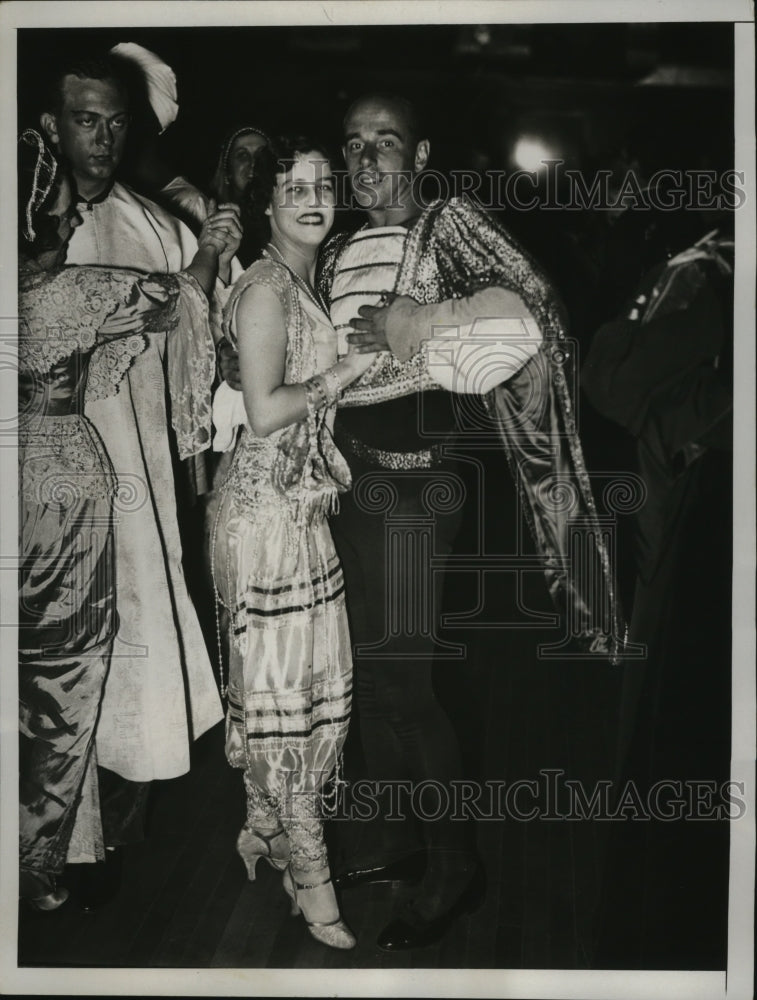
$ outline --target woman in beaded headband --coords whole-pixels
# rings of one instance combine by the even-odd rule
[[[170,209],[196,231],[216,204],[242,204],[255,169],[255,162],[259,152],[269,141],[265,133],[251,125],[236,129],[226,136],[220,150],[217,166],[206,191],[202,191],[181,174],[174,177],[161,188],[160,195]],[[237,256],[243,266],[247,266],[259,256],[265,242],[260,229],[246,223]]]
[[[262,255],[237,282],[225,311],[225,331],[238,351],[246,421],[238,442],[215,523],[212,548],[216,596],[232,616],[228,674],[227,757],[231,765],[243,769],[248,818],[236,844],[252,881],[260,857],[280,871],[295,914],[302,910],[311,935],[330,948],[351,949],[356,940],[341,919],[331,880],[320,809],[327,781],[338,766],[350,715],[352,663],[341,568],[326,519],[351,477],[331,435],[337,396],[371,364],[371,355],[351,354],[337,362],[337,335],[313,288],[318,250],[334,222],[335,203],[330,162],[322,146],[308,139],[282,140],[259,151],[245,208],[254,221],[266,227],[269,241]],[[223,384],[215,396],[214,419],[227,395],[239,396]]]
[[[269,144],[270,140],[264,132],[250,124],[235,129],[226,135],[222,144],[216,169],[210,184],[211,192],[219,203],[230,201],[240,204],[243,198],[253,174],[255,157],[258,151]]]

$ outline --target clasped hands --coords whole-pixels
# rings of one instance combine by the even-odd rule
[[[203,224],[198,239],[198,248],[210,247],[218,252],[220,262],[228,262],[236,253],[240,244],[242,236],[242,230],[239,207],[233,203],[224,203],[217,207],[212,199],[210,205],[210,212]]]
[[[346,339],[355,353],[366,354],[389,350],[389,346],[386,339],[386,319],[388,308],[396,297],[393,293],[384,293],[381,300],[381,305],[375,307],[364,305],[358,311],[359,315],[350,320],[351,332],[347,334]],[[238,356],[229,342],[224,338],[218,343],[218,366],[221,379],[227,382],[231,388],[241,391]]]

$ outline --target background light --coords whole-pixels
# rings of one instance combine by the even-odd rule
[[[556,158],[555,152],[540,139],[536,137],[523,136],[517,141],[513,153],[514,162],[520,168],[532,172],[537,172],[545,169],[545,160],[552,160]]]

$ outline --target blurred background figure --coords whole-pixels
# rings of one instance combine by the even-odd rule
[[[193,228],[205,219],[213,203],[217,204],[229,202],[242,206],[253,175],[256,154],[270,143],[265,133],[251,125],[242,125],[227,133],[222,143],[216,169],[208,186],[208,194],[204,193],[183,176],[177,176],[162,187],[159,193],[162,199]],[[240,263],[245,267],[258,258],[267,238],[256,214],[243,213],[243,236],[237,256]]]
[[[732,528],[733,248],[728,219],[721,228],[702,233],[703,220],[690,211],[677,219],[669,213],[622,220],[638,249],[628,257],[627,279],[646,264],[656,261],[635,287],[621,314],[597,330],[581,376],[586,395],[601,414],[618,424],[633,443],[634,466],[643,483],[645,497],[633,520],[632,552],[636,575],[630,624],[630,642],[646,644],[646,659],[624,665],[616,750],[615,791],[619,797],[631,781],[643,797],[656,782],[684,781],[693,774],[706,776],[714,783],[728,780],[730,756],[730,603]],[[705,897],[719,896],[712,870],[702,870],[698,881],[683,876],[688,850],[708,851],[711,857],[727,858],[727,824],[688,824],[673,843],[658,825],[628,823],[611,830],[603,907],[600,911],[600,954],[610,960],[645,937],[637,922],[606,918],[621,897],[634,910],[643,903],[634,899],[648,879],[640,869],[663,857],[679,886],[669,902],[683,915]],[[691,232],[698,225],[701,236],[692,243]]]
[[[631,259],[637,270],[657,258],[637,286],[623,313],[598,329],[582,372],[582,384],[592,404],[604,415],[625,428],[635,441],[636,467],[646,489],[645,501],[636,516],[634,549],[636,576],[631,623],[631,640],[647,644],[647,668],[655,675],[647,680],[657,686],[665,681],[664,663],[671,639],[671,607],[681,587],[682,550],[700,548],[702,540],[691,534],[690,516],[709,491],[708,481],[718,465],[718,491],[728,495],[730,476],[725,475],[732,446],[733,268],[733,241],[728,234],[714,229],[690,244],[692,226],[697,225],[694,213],[683,213],[679,227],[670,213],[658,213],[640,223],[630,216],[627,223],[638,245]],[[619,745],[619,767],[623,768],[631,736],[633,708],[625,697]],[[627,666],[627,680],[637,692],[645,673],[643,664]],[[726,547],[728,530],[719,519],[711,527]],[[709,578],[706,591],[727,590],[727,575],[719,582]],[[696,630],[696,621],[689,621],[685,631]],[[708,615],[706,630],[712,630],[713,620]]]

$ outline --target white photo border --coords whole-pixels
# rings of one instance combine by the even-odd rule
[[[733,638],[732,780],[744,783],[745,816],[731,823],[727,970],[720,972],[664,971],[486,970],[318,970],[18,968],[17,962],[17,718],[16,639],[13,629],[0,628],[0,711],[2,811],[0,881],[0,992],[26,995],[431,996],[452,996],[639,1000],[643,998],[680,997],[690,1000],[746,1000],[752,996],[754,959],[755,801],[755,390],[755,280],[754,11],[749,0],[643,0],[609,3],[604,0],[474,0],[465,4],[440,0],[345,2],[238,0],[234,2],[138,2],[120,3],[9,1],[0,5],[0,199],[4,222],[0,253],[0,371],[5,375],[0,396],[0,430],[17,412],[14,358],[17,308],[15,242],[15,208],[16,84],[16,32],[18,28],[151,27],[380,24],[731,21],[735,32],[735,165],[745,176],[746,208],[736,214],[735,327]],[[6,552],[17,552],[17,457],[13,447],[0,447],[0,569]],[[15,573],[3,572],[1,606],[5,615],[16,602]]]

